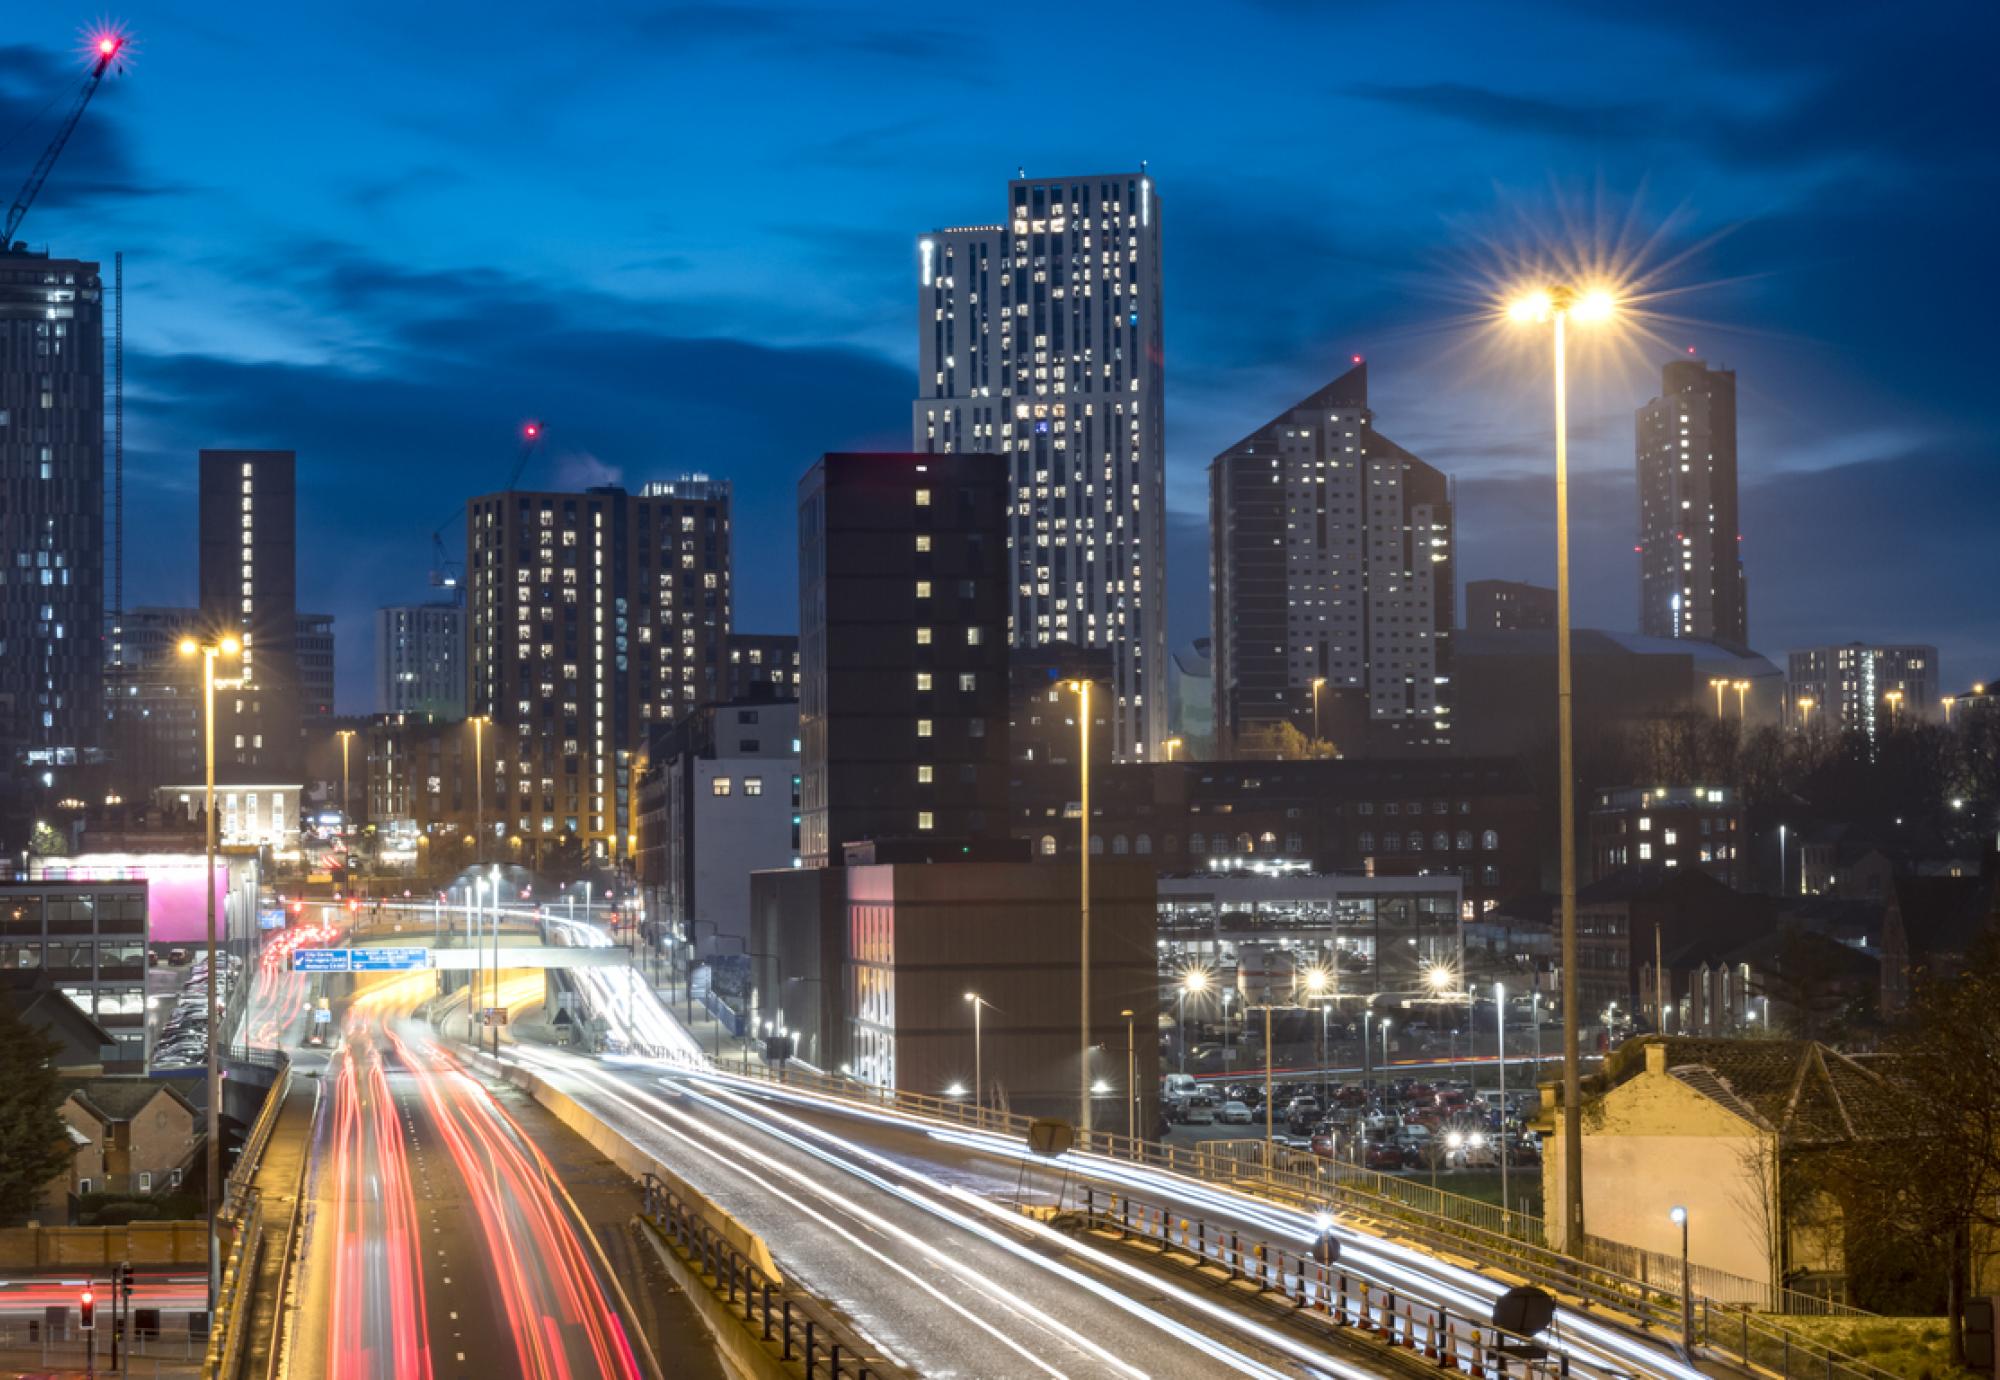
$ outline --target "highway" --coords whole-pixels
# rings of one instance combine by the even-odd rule
[[[589,1376],[638,1377],[643,1373],[620,1309],[545,1157],[493,1097],[411,1012],[433,993],[433,975],[423,972],[376,983],[351,1001],[325,1072],[332,1086],[314,1130],[314,1173],[286,1373],[329,1380],[481,1374],[555,1380]]]

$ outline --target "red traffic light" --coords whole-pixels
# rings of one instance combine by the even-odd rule
[[[80,1314],[80,1328],[84,1330],[94,1330],[95,1295],[93,1289],[84,1289],[79,1296]]]

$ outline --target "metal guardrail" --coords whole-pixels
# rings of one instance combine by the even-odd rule
[[[209,1342],[201,1369],[202,1380],[232,1380],[239,1372],[249,1329],[238,1324],[250,1314],[257,1258],[262,1239],[262,1212],[258,1192],[254,1187],[245,1189],[232,1220],[234,1238],[224,1264],[215,1314],[211,1319]]]
[[[776,1346],[784,1363],[802,1366],[805,1380],[893,1380],[901,1372],[885,1371],[863,1361],[865,1354],[845,1327],[832,1320],[819,1304],[764,1273],[709,1223],[701,1208],[683,1198],[658,1177],[648,1172],[642,1179],[643,1215],[697,1274],[707,1276],[713,1290],[746,1327],[758,1327],[762,1341]]]
[[[225,1183],[222,1213],[227,1216],[240,1193],[250,1188],[262,1156],[289,1092],[292,1075],[289,1059],[280,1059],[278,1075],[267,1092],[240,1151],[238,1159]]]
[[[1678,1334],[1682,1301],[1678,1283],[1635,1278],[1500,1229],[1502,1208],[1451,1195],[1482,1210],[1465,1219],[1442,1216],[1380,1190],[1384,1175],[1287,1149],[1293,1160],[1268,1167],[1261,1164],[1262,1140],[1255,1140],[1257,1159],[1094,1131],[1077,1148],[1313,1211],[1332,1208],[1387,1225],[1427,1249],[1477,1260],[1578,1302],[1631,1316],[1644,1328]],[[1846,1356],[1766,1313],[1696,1294],[1697,1342],[1794,1380],[1898,1380],[1862,1359]],[[746,1058],[740,1068],[716,1068],[808,1091],[1024,1140],[1031,1118],[1021,1114],[974,1107],[965,1101],[879,1087],[841,1076],[758,1067]],[[1419,1197],[1427,1186],[1393,1181]]]

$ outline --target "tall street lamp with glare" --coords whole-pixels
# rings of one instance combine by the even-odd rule
[[[1578,956],[1576,900],[1575,772],[1573,758],[1573,729],[1567,442],[1566,332],[1570,321],[1591,326],[1610,322],[1618,310],[1615,296],[1607,289],[1554,286],[1531,291],[1508,305],[1508,316],[1518,324],[1549,324],[1552,328],[1552,365],[1554,398],[1557,589],[1558,710],[1561,950],[1564,1034],[1563,1148],[1566,1222],[1562,1238],[1563,1249],[1579,1250],[1584,1228],[1582,1192]]]
[[[476,819],[474,854],[473,862],[477,864],[483,857],[484,839],[483,814],[483,729],[490,721],[486,715],[473,715],[469,720],[475,733],[475,763]]]
[[[983,1040],[982,1009],[991,1005],[976,993],[969,991],[964,994],[965,1001],[972,1006],[973,1014],[975,1054],[974,1102],[977,1118],[983,1124],[984,1091],[983,1076]]]
[[[1311,683],[1313,715],[1313,750],[1316,756],[1318,750],[1318,745],[1322,738],[1321,723],[1321,693],[1326,681],[1326,677],[1314,677]]]
[[[1716,698],[1716,711],[1718,722],[1724,718],[1724,692],[1728,687],[1730,683],[1726,678],[1710,678],[1709,683],[1710,687],[1714,690]]]
[[[1180,1072],[1186,1073],[1188,1040],[1185,1013],[1187,995],[1204,993],[1210,985],[1210,975],[1206,968],[1191,968],[1184,973],[1178,985],[1180,1052]]]
[[[215,787],[215,690],[218,683],[229,685],[237,682],[218,679],[215,672],[217,658],[240,656],[242,643],[235,636],[226,635],[211,641],[184,637],[178,649],[181,656],[202,658],[205,781],[206,939],[207,982],[206,1001],[206,1201],[208,1221],[208,1305],[212,1314],[218,1300],[220,1284],[220,1258],[217,1217],[221,1204],[221,1165],[219,1037],[219,981],[215,879],[217,843]]]
[[[1746,679],[1738,679],[1730,685],[1737,693],[1739,704],[1739,722],[1744,721],[1746,717],[1746,695],[1752,683]]]
[[[1689,1233],[1687,1209],[1678,1205],[1669,1210],[1670,1221],[1679,1227],[1681,1232],[1681,1294],[1683,1349],[1686,1354],[1692,1356],[1693,1340],[1693,1308],[1690,1287]]]

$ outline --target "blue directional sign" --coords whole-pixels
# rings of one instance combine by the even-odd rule
[[[294,972],[348,972],[351,967],[351,951],[346,949],[320,948],[307,947],[295,950],[292,955]]]
[[[351,972],[403,971],[430,968],[430,950],[425,947],[364,947],[349,950]]]

